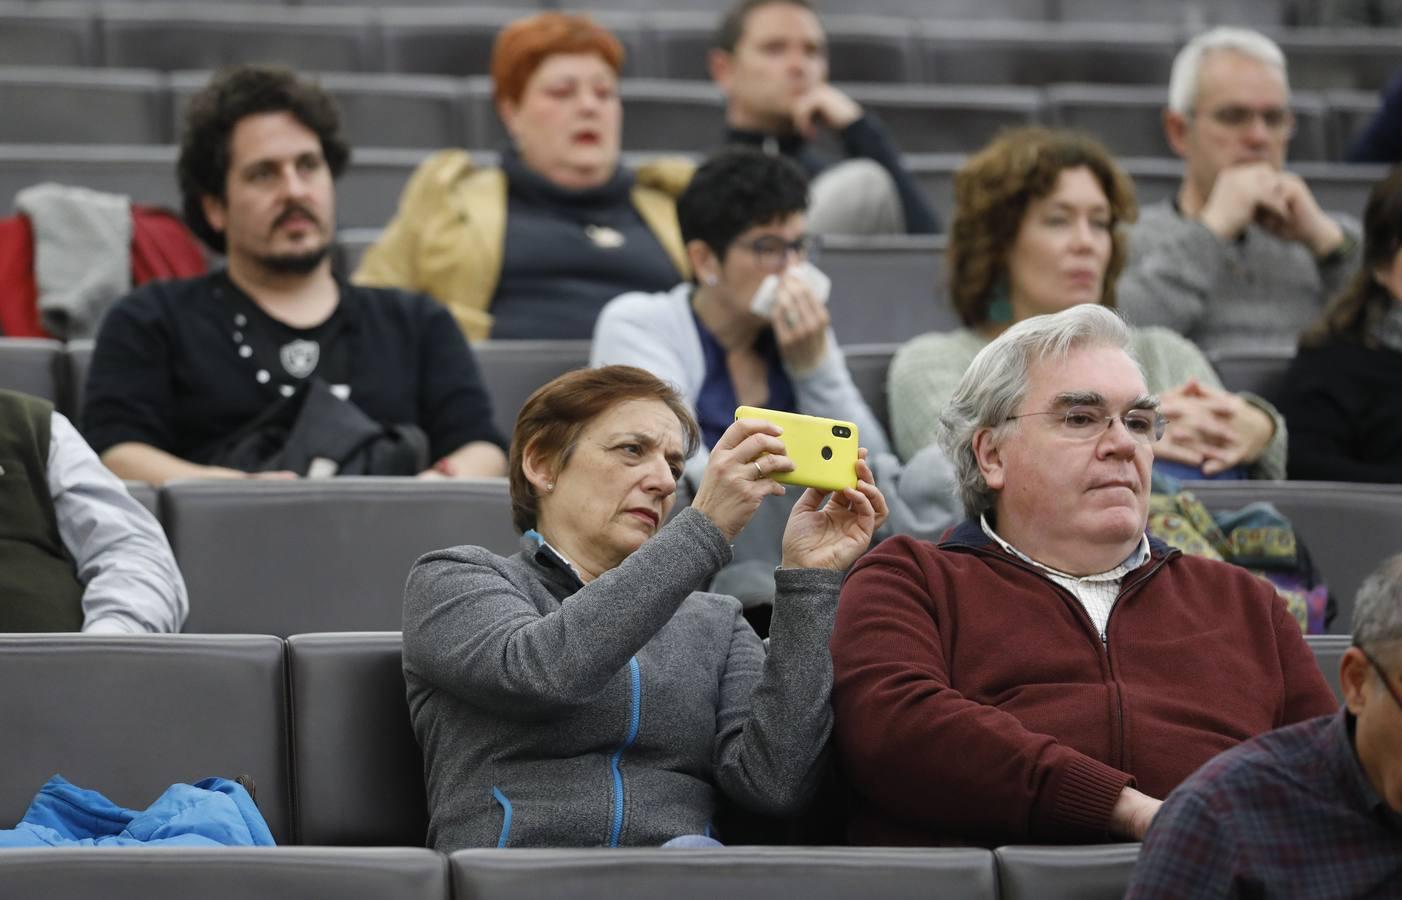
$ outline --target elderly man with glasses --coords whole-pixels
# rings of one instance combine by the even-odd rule
[[[952,462],[968,520],[935,544],[899,536],[881,544],[854,567],[844,586],[832,643],[836,742],[856,798],[848,837],[869,844],[959,844],[1058,843],[1141,838],[1164,797],[1207,759],[1257,734],[1335,709],[1334,700],[1284,603],[1269,585],[1237,567],[1183,554],[1145,536],[1151,463],[1165,424],[1128,348],[1129,330],[1113,311],[1088,303],[1016,324],[978,353],[942,417],[941,445]]]
[[[1353,645],[1339,662],[1344,709],[1266,734],[1213,759],[1170,795],[1147,837],[1127,896],[1134,898],[1320,896],[1339,898],[1396,896],[1402,889],[1402,554],[1387,560],[1359,591],[1353,613]]]
[[[1358,263],[1358,231],[1355,221],[1322,211],[1302,177],[1285,170],[1286,149],[1294,129],[1284,55],[1272,40],[1252,30],[1222,27],[1198,35],[1179,52],[1172,69],[1164,126],[1168,142],[1185,163],[1184,178],[1176,197],[1144,208],[1131,236],[1129,263],[1118,284],[1119,305],[1135,325],[1162,325],[1186,335],[1208,353],[1221,350],[1294,350],[1299,332],[1316,320],[1327,299],[1339,290]]]

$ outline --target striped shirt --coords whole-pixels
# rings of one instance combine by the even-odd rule
[[[1007,552],[1028,563],[1049,580],[1070,592],[1086,611],[1101,639],[1105,641],[1107,623],[1125,575],[1147,562],[1151,556],[1147,534],[1142,536],[1136,549],[1123,563],[1106,572],[1083,576],[1070,575],[1048,567],[1027,556],[1005,541],[994,531],[985,516],[980,516],[980,524],[985,534]]]

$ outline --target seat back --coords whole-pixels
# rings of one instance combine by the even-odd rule
[[[256,782],[258,806],[278,843],[291,839],[284,645],[278,638],[258,635],[218,636],[172,635],[108,636],[86,635],[0,635],[0,731],[8,737],[0,743],[0,823],[17,823],[42,784],[57,772],[77,786],[98,790],[120,806],[144,809],[170,785],[215,776],[251,775]],[[14,890],[8,877],[0,876],[7,893]],[[54,894],[20,892],[15,896],[48,896]]]
[[[1293,352],[1262,351],[1222,351],[1211,353],[1208,357],[1226,389],[1233,392],[1249,392],[1254,393],[1272,402],[1278,402],[1284,390],[1287,373],[1294,356]]]
[[[96,58],[96,17],[91,6],[84,4],[45,3],[41,4],[8,2],[0,11],[0,59],[8,65],[78,66],[99,64]]]
[[[63,387],[66,381],[64,373],[63,344],[57,341],[40,338],[0,338],[0,388],[26,393],[52,402],[62,410],[64,397]]]
[[[1314,564],[1337,601],[1339,614],[1330,628],[1331,633],[1349,633],[1354,598],[1362,582],[1386,558],[1402,550],[1402,487],[1395,486],[1296,481],[1208,482],[1186,482],[1186,486],[1211,510],[1234,509],[1256,501],[1270,501],[1289,521],[1310,552]]]
[[[0,118],[0,143],[166,144],[173,141],[164,79],[155,72],[115,72],[97,69],[66,68],[0,68],[0,107],[6,111]]]
[[[992,853],[980,849],[809,848],[747,847],[662,853],[654,849],[620,849],[603,854],[586,850],[467,850],[454,853],[448,858],[454,896],[491,900],[528,896],[542,900],[595,900],[640,900],[666,896],[672,900],[709,900],[719,896],[732,900],[769,900],[774,897],[801,897],[812,900],[873,896],[893,900],[990,900],[998,896]]]
[[[1339,701],[1343,703],[1343,696],[1340,673],[1340,661],[1346,651],[1352,644],[1352,635],[1336,634],[1306,635],[1306,641],[1314,654],[1321,673]]]
[[[225,847],[211,848],[122,847],[118,848],[74,848],[10,849],[0,854],[0,880],[8,897],[63,897],[69,900],[206,900],[260,900],[264,898],[338,898],[342,900],[378,900],[389,897],[401,900],[449,900],[446,858],[424,848]]]
[[[287,641],[291,707],[291,727],[298,842],[311,845],[389,845],[424,846],[428,829],[422,755],[411,728],[401,661],[402,640],[398,632],[295,635]]]
[[[907,235],[874,237],[825,236],[815,264],[833,279],[829,309],[833,330],[842,345],[901,342],[924,332],[956,329],[960,322],[947,298],[944,283],[944,237]]]
[[[890,132],[896,145],[905,153],[972,153],[980,149],[1002,129],[1035,124],[1040,118],[1041,106],[1040,91],[1031,88],[1007,87],[883,84],[852,85],[849,93],[864,109],[877,115]]]
[[[513,432],[517,416],[524,403],[536,389],[562,374],[589,365],[589,341],[489,341],[475,343],[472,348],[486,388],[491,400],[494,420],[500,432],[509,438]]]
[[[877,417],[884,429],[890,434],[889,409],[887,389],[887,375],[891,360],[899,345],[893,344],[867,344],[861,345],[843,346],[843,352],[848,370],[855,384],[868,406]]]
[[[1141,845],[1133,844],[1070,847],[1006,846],[994,850],[1001,900],[1118,900],[1125,894]]]
[[[511,525],[506,483],[499,479],[448,482],[389,478],[349,478],[282,482],[185,482],[168,485],[161,493],[162,518],[190,592],[190,614],[185,627],[191,633],[255,633],[280,635],[337,630],[389,630],[400,628],[404,579],[416,559],[428,551],[461,544],[482,545],[498,553],[514,553],[518,539]]]

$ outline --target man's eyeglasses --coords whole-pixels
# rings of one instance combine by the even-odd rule
[[[1359,645],[1353,644],[1362,652],[1364,656],[1377,673],[1387,691],[1400,708],[1402,708],[1402,697],[1393,686],[1388,675],[1375,658]]]
[[[1134,409],[1121,415],[1107,414],[1104,409],[1096,407],[1074,406],[1064,410],[1055,410],[1022,414],[1008,417],[1007,422],[1034,416],[1051,416],[1061,418],[1056,424],[1059,432],[1069,438],[1079,440],[1095,439],[1109,430],[1117,419],[1122,422],[1127,432],[1139,443],[1150,444],[1162,438],[1167,420],[1153,409]]]
[[[813,245],[810,235],[802,235],[792,241],[788,241],[776,235],[767,235],[737,243],[752,253],[763,267],[776,270],[784,267],[790,253],[795,254],[799,260],[808,258]]]
[[[1259,118],[1268,131],[1279,133],[1293,129],[1294,117],[1292,111],[1285,107],[1268,107],[1258,109],[1240,105],[1228,105],[1204,111],[1216,123],[1226,128],[1233,129],[1248,127],[1254,119]]]

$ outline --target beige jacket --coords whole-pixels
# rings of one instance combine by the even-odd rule
[[[364,257],[352,279],[356,284],[394,287],[428,293],[449,308],[470,341],[488,338],[493,319],[489,310],[500,276],[504,249],[507,203],[507,180],[501,168],[476,168],[466,151],[454,149],[439,151],[420,164],[401,195],[399,211]],[[695,166],[687,160],[665,158],[638,168],[631,200],[684,278],[689,278],[689,267],[676,218],[675,199],[688,184]]]

